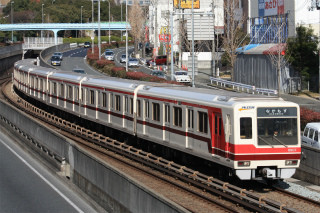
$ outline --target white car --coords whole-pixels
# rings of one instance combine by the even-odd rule
[[[105,59],[109,60],[114,61],[114,52],[112,51],[106,51],[105,54]]]
[[[135,58],[129,58],[128,63],[128,67],[134,67],[135,65],[135,67],[139,66],[139,60]]]
[[[62,62],[63,58],[63,53],[61,52],[55,52],[55,54],[54,52],[52,56],[58,56]]]
[[[302,144],[314,147],[315,148],[320,148],[320,142],[319,138],[320,128],[320,123],[315,122],[313,123],[308,123],[305,128],[302,137]]]
[[[191,81],[191,79],[189,75],[188,76],[188,72],[184,71],[176,71],[174,77],[175,81],[181,83],[190,83]]]
[[[125,63],[126,61],[126,54],[122,54],[120,58],[120,63]]]

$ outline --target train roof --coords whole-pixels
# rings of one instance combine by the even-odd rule
[[[259,101],[263,102],[278,101],[283,101],[282,99],[274,96],[268,96],[257,94],[251,94],[239,92],[228,91],[214,88],[210,89],[204,88],[195,88],[181,85],[162,83],[147,82],[143,81],[123,79],[111,77],[103,77],[92,75],[85,75],[72,72],[57,70],[50,68],[41,67],[33,65],[30,60],[23,60],[15,63],[15,64],[28,70],[31,66],[35,73],[40,72],[46,73],[51,72],[53,74],[49,77],[57,78],[61,78],[68,81],[78,82],[85,77],[84,81],[81,83],[84,85],[90,85],[94,86],[121,89],[128,91],[133,91],[138,85],[145,85],[142,90],[139,90],[139,94],[153,95],[161,96],[168,99],[171,97],[175,99],[187,100],[191,100],[194,102],[210,102],[225,105],[233,105],[239,101],[244,102]]]

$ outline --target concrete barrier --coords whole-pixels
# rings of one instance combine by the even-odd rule
[[[13,67],[14,63],[19,60],[21,60],[23,52],[21,44],[18,44],[14,45],[3,47],[0,48],[0,76],[8,70]],[[2,77],[4,77],[3,75]]]
[[[65,174],[70,177],[70,180],[92,198],[96,202],[109,212],[130,212],[145,213],[156,212],[163,213],[188,212],[188,211],[144,186],[143,184],[133,180],[127,175],[109,165],[105,162],[93,156],[88,152],[73,141],[47,128],[26,114],[15,109],[0,100],[0,118],[5,120],[9,123],[8,127],[12,127],[14,131],[28,138],[32,137],[32,141],[40,147],[45,147],[45,151],[52,154],[47,157],[56,155],[63,159],[69,167],[65,165],[61,168],[70,168],[70,172],[66,169]]]
[[[320,149],[313,148],[308,146],[302,145],[302,154],[301,161],[299,169],[297,169],[295,174],[294,177],[300,180],[302,180],[316,185],[320,185],[320,163],[319,165],[320,159]]]

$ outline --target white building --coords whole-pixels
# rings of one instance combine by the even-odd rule
[[[188,15],[177,14],[173,16],[174,21],[173,26],[173,31],[172,35],[170,35],[173,39],[173,43],[174,45],[172,49],[174,51],[178,51],[179,37],[179,20],[184,19],[191,23],[191,9],[180,9],[174,8],[174,0],[150,0],[149,13],[149,37],[150,43],[154,45],[155,48],[159,48],[161,42],[160,40],[164,38],[164,34],[168,34],[165,32],[170,32],[170,13],[174,12],[177,13],[187,13]],[[200,4],[200,9],[194,9],[194,14],[202,13],[203,21],[210,16],[204,13],[211,13],[214,6],[215,24],[216,32],[221,34],[221,30],[223,30],[223,0],[199,0]],[[213,32],[213,29],[209,29],[207,25],[205,30]],[[195,19],[199,19],[200,15],[195,15]],[[198,26],[200,24],[195,22],[195,26]],[[196,32],[195,30],[195,34],[201,34],[201,32]],[[212,21],[212,15],[210,15],[211,19]],[[192,39],[188,37],[189,41]]]

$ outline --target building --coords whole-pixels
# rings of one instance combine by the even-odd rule
[[[154,55],[161,54],[165,54],[169,51],[180,53],[179,56],[179,65],[188,65],[188,59],[187,55],[190,55],[190,51],[183,47],[182,40],[182,36],[187,36],[187,39],[190,43],[192,39],[191,35],[192,33],[191,4],[192,0],[184,1],[180,1],[182,5],[179,5],[179,0],[174,0],[170,1],[166,0],[160,0],[156,1],[150,1],[149,12],[149,40],[154,48]],[[207,40],[215,42],[215,35],[223,33],[224,23],[223,0],[196,0],[194,3],[194,40],[198,41],[201,40]],[[210,71],[212,56],[211,57],[211,51],[206,53],[200,53],[204,56],[200,58],[198,65],[199,67]],[[173,30],[171,33],[170,14],[173,14]],[[180,26],[183,26],[186,31],[182,31]],[[171,47],[171,39],[173,39],[173,47]],[[186,51],[183,54],[183,48]],[[201,62],[202,59],[206,60]]]
[[[272,1],[266,0],[250,0],[248,6],[248,23],[250,35],[250,44],[244,47],[238,49],[238,56],[234,68],[234,79],[236,82],[254,85],[261,88],[275,89],[276,90],[280,89],[280,93],[291,93],[301,89],[301,80],[290,65],[284,61],[285,45],[288,38],[296,36],[296,27],[301,25],[313,28],[316,35],[319,35],[319,11],[312,11],[312,4],[311,0],[307,1],[293,0],[276,0]],[[281,61],[280,72],[278,72],[277,61],[277,52],[281,53]],[[278,85],[278,76],[280,76],[280,88]]]

